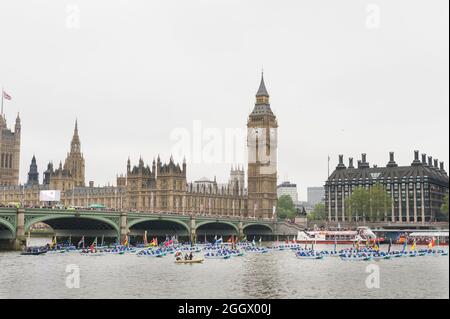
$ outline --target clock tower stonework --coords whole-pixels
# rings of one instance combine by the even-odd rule
[[[278,126],[276,117],[271,110],[269,100],[269,95],[266,89],[263,74],[256,97],[256,102],[253,110],[248,119],[247,126],[248,167],[248,216],[260,218],[272,218],[277,204],[277,130]]]

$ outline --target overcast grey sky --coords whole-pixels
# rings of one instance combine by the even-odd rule
[[[124,173],[128,155],[135,164],[141,155],[150,165],[154,156],[161,155],[162,160],[168,160],[173,146],[170,135],[177,127],[192,130],[195,119],[206,128],[245,128],[247,117],[253,107],[262,65],[272,106],[279,122],[279,182],[287,178],[299,185],[300,199],[306,199],[306,186],[323,186],[327,172],[327,155],[331,156],[331,168],[336,165],[338,154],[357,158],[365,151],[371,164],[384,165],[388,160],[388,151],[395,151],[399,165],[410,164],[414,148],[445,161],[447,171],[449,158],[448,1],[389,0],[384,1],[340,0],[245,1],[169,0],[154,1],[142,0],[126,1],[108,0],[84,1],[28,0],[1,0],[0,5],[0,83],[14,99],[5,103],[5,111],[10,127],[19,111],[22,119],[21,181],[25,181],[32,154],[36,154],[41,177],[48,160],[57,163],[65,158],[77,117],[86,164],[86,179],[99,184],[115,181],[116,173]],[[188,164],[188,180],[217,175],[218,182],[226,181],[231,163],[211,164]]]

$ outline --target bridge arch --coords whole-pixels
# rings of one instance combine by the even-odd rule
[[[108,226],[112,228],[116,232],[118,237],[120,234],[120,226],[113,221],[107,218],[100,216],[77,216],[69,215],[71,216],[63,215],[49,215],[43,216],[33,218],[25,223],[25,232],[29,231],[32,225],[40,222],[47,223],[51,227],[52,221],[68,220],[68,221],[72,220],[77,221],[89,220],[99,222]]]
[[[239,229],[237,225],[233,224],[232,222],[220,220],[212,220],[208,221],[203,221],[196,224],[196,230],[203,226],[215,224],[213,225],[221,225],[219,224],[231,226],[236,232],[237,234],[239,233]]]
[[[243,229],[244,231],[249,228],[257,228],[255,227],[261,228],[265,228],[269,230],[272,232],[274,231],[273,227],[269,225],[264,223],[259,223],[255,222],[253,223],[248,223],[243,225]]]
[[[138,224],[148,222],[153,222],[157,221],[164,222],[171,222],[180,225],[184,228],[189,232],[190,230],[189,226],[184,222],[180,220],[168,218],[147,217],[146,217],[143,218],[135,219],[128,222],[127,225],[129,229]]]
[[[13,225],[9,222],[6,220],[2,218],[0,218],[0,232],[4,231],[4,229],[7,233],[8,231],[12,234],[10,234],[12,239],[13,237],[14,239],[16,231],[14,225]],[[8,235],[7,237],[9,237]],[[3,239],[3,236],[2,237]]]

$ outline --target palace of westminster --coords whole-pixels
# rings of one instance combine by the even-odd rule
[[[247,188],[244,188],[245,173],[243,167],[232,167],[228,184],[218,184],[216,180],[203,179],[189,183],[186,178],[187,166],[185,161],[180,165],[171,158],[168,163],[163,163],[159,157],[148,166],[141,158],[136,166],[132,166],[128,158],[126,174],[117,177],[116,186],[95,187],[93,182],[85,183],[85,161],[81,148],[77,122],[76,122],[69,152],[64,162],[60,162],[58,167],[54,167],[52,161],[48,164],[41,184],[35,156],[31,160],[27,183],[19,186],[20,139],[21,131],[20,119],[17,115],[14,132],[8,128],[4,114],[0,119],[0,151],[1,157],[0,180],[0,203],[6,204],[19,201],[24,207],[44,205],[39,200],[40,190],[61,190],[61,205],[87,207],[93,204],[103,205],[110,209],[155,212],[167,212],[214,215],[248,216],[262,218],[272,218],[277,202],[277,176],[276,167],[277,137],[277,120],[270,107],[269,98],[262,75],[254,108],[247,121],[248,134],[247,141],[249,155]]]

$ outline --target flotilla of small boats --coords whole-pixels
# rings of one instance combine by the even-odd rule
[[[134,254],[139,257],[150,257],[161,258],[171,254],[175,255],[175,264],[200,264],[206,259],[227,259],[245,256],[247,254],[262,254],[292,251],[297,259],[306,260],[322,260],[329,257],[338,257],[344,261],[376,261],[387,260],[405,257],[448,256],[448,252],[438,247],[436,248],[431,244],[425,249],[416,249],[415,243],[408,251],[405,244],[402,250],[391,250],[391,244],[387,251],[381,251],[379,245],[375,243],[372,247],[360,247],[359,243],[348,248],[338,250],[336,242],[332,250],[314,250],[315,244],[311,244],[311,249],[296,242],[276,243],[268,248],[254,242],[224,243],[218,240],[213,244],[199,244],[195,245],[175,243],[171,240],[158,245],[154,239],[151,244],[141,244],[134,246],[130,246],[127,241],[122,244],[115,244],[108,246],[103,245],[103,239],[101,245],[96,245],[96,240],[88,247],[80,248],[70,244],[62,245],[56,245],[56,238],[51,246],[43,247],[31,247],[22,252],[21,255],[33,255],[78,253],[84,256],[93,256],[116,255]],[[202,257],[194,258],[194,254],[203,254]],[[84,238],[80,242],[84,247]]]

